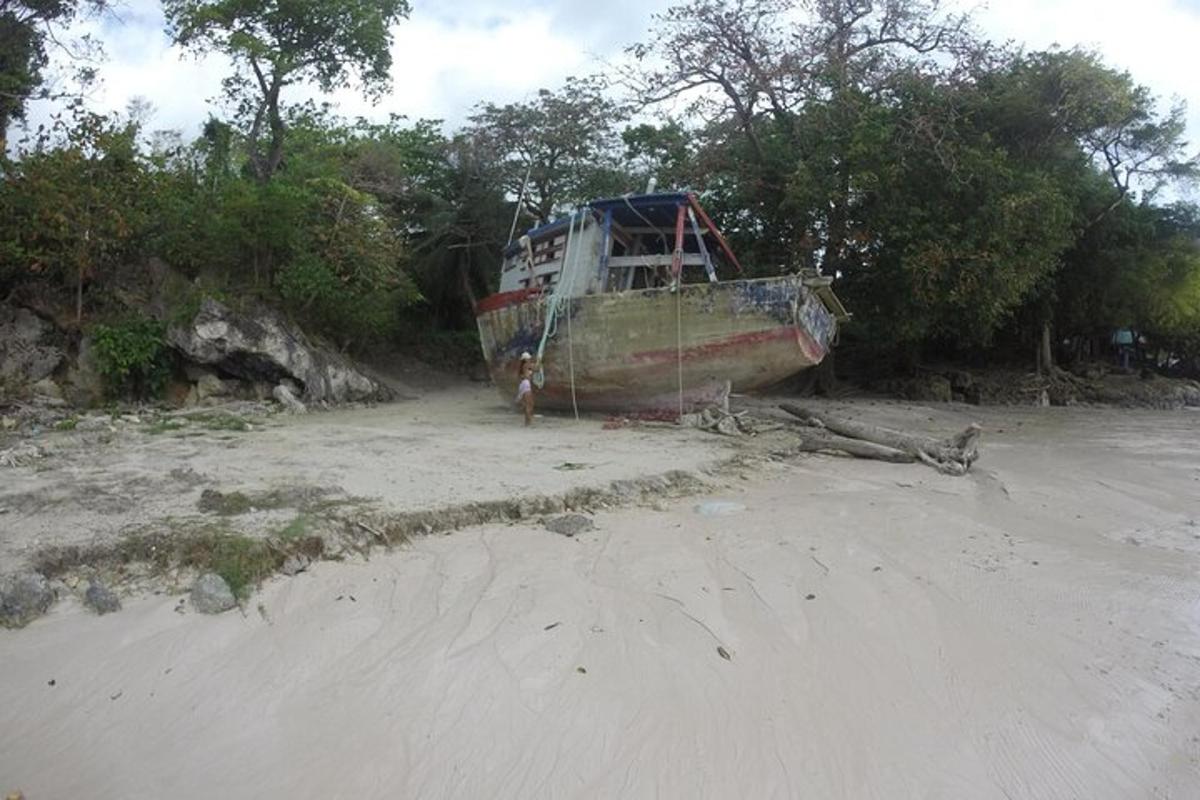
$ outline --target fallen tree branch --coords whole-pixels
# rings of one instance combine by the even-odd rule
[[[802,420],[808,425],[823,429],[840,439],[857,440],[859,444],[868,443],[884,449],[877,455],[869,455],[870,448],[861,451],[863,457],[896,462],[894,454],[899,453],[908,457],[908,461],[918,460],[946,474],[964,475],[978,456],[978,440],[982,429],[975,423],[949,439],[939,439],[843,419],[828,414],[812,411],[791,403],[782,403],[779,407],[786,412]],[[850,452],[845,441],[832,448]]]
[[[873,443],[830,434],[805,433],[797,450],[802,452],[837,451],[858,458],[874,459],[893,463],[913,463],[917,460],[914,456],[896,449]]]

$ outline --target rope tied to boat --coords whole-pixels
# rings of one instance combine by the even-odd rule
[[[586,207],[570,214],[559,279],[547,302],[542,336],[535,357],[536,368],[532,378],[534,385],[541,389],[546,385],[543,359],[547,341],[557,334],[558,317],[566,305],[569,379],[572,401],[575,418],[579,418],[573,358],[573,344],[571,316],[569,306],[578,269],[580,246],[574,229],[578,218],[580,234],[586,220]]]

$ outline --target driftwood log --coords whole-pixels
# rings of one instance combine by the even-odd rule
[[[857,457],[870,458],[898,463],[922,462],[946,474],[964,475],[978,457],[978,441],[981,430],[979,425],[973,424],[949,439],[939,439],[843,419],[829,414],[813,411],[791,403],[782,403],[779,407],[821,433],[805,434],[802,450],[837,450]]]

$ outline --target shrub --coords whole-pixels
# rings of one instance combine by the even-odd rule
[[[109,394],[114,397],[125,396],[141,399],[157,398],[163,393],[170,370],[169,351],[164,338],[165,328],[159,321],[143,317],[135,317],[110,325],[96,325],[92,331],[98,368]]]

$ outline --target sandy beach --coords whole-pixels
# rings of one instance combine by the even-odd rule
[[[0,789],[43,798],[1176,798],[1200,798],[1200,413],[916,405],[861,401],[823,406],[879,424],[950,433],[975,420],[983,424],[982,459],[961,479],[923,467],[808,455],[713,471],[741,451],[759,457],[774,445],[656,426],[605,430],[601,419],[546,418],[530,432],[486,389],[456,387],[405,403],[277,421],[235,439],[133,436],[80,461],[67,444],[41,468],[7,469],[1,498],[59,498],[0,515],[4,557],[14,564],[53,537],[117,536],[140,515],[178,516],[205,487],[318,485],[368,500],[379,513],[488,497],[554,492],[681,469],[704,475],[703,492],[596,512],[595,529],[567,539],[536,521],[478,526],[269,580],[240,610],[205,617],[171,593],[129,595],[121,612],[97,617],[69,598],[21,631],[0,631]],[[72,478],[134,500],[105,514],[63,488]],[[201,480],[165,491],[172,470],[191,470]]]

